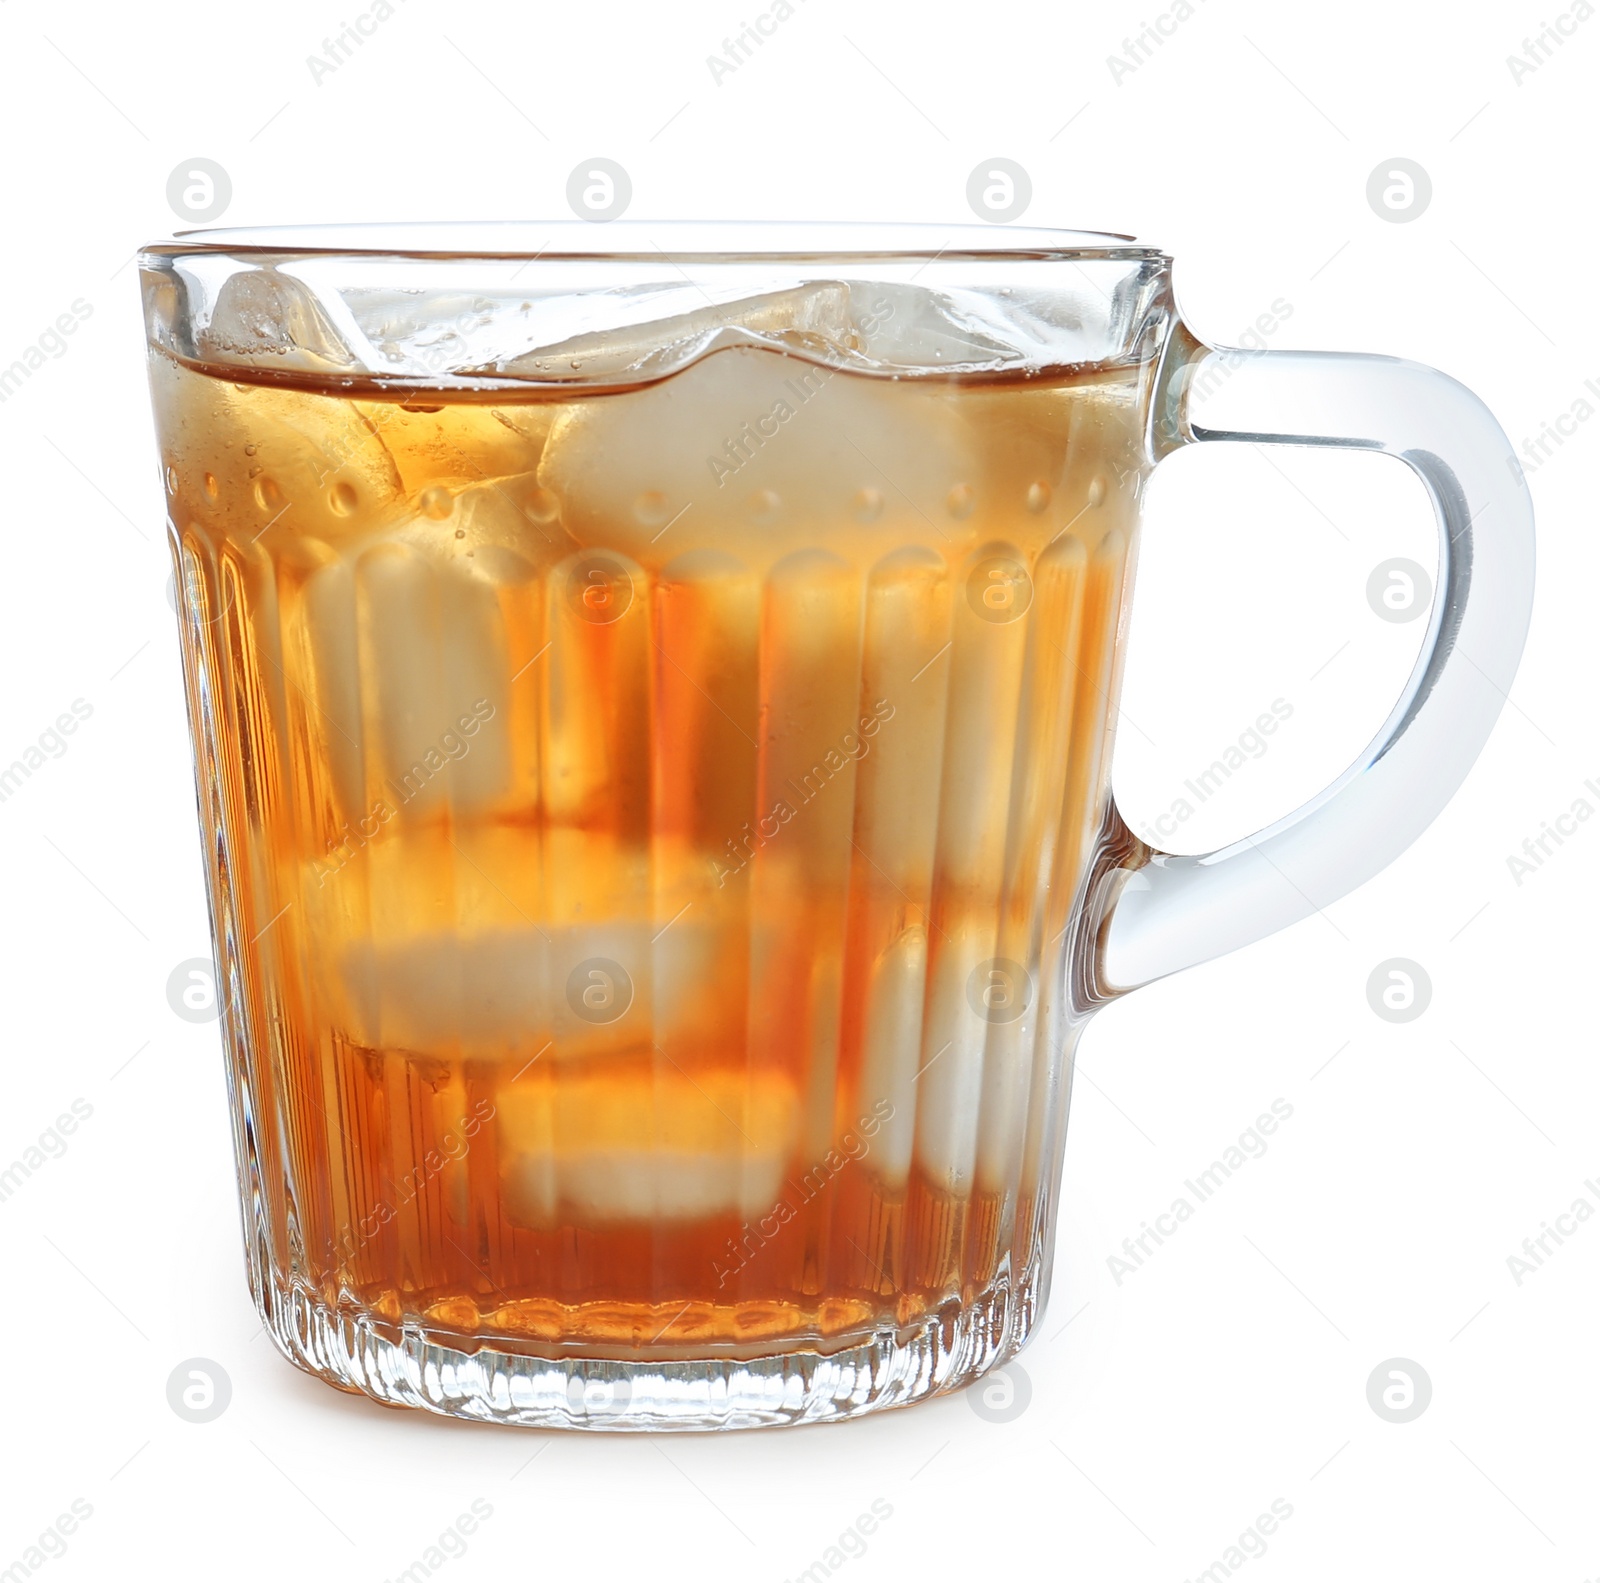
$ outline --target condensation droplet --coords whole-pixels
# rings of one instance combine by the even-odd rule
[[[640,494],[634,504],[634,513],[640,524],[646,527],[660,527],[669,520],[671,513],[666,495],[660,491],[652,490]]]
[[[465,530],[461,528],[456,528],[454,537],[458,540],[464,539],[466,536]]]
[[[422,490],[418,500],[419,508],[423,515],[431,519],[441,521],[446,519],[452,514],[454,507],[454,499],[449,490],[439,486],[433,486]]]
[[[329,493],[329,507],[337,515],[343,517],[353,515],[357,506],[358,498],[354,487],[345,481],[332,487]]]
[[[1048,508],[1051,498],[1051,488],[1046,482],[1040,480],[1034,482],[1028,489],[1026,500],[1027,508],[1033,514],[1041,514]]]
[[[1090,507],[1099,507],[1105,499],[1107,491],[1106,479],[1103,474],[1096,474],[1090,482],[1087,494],[1087,502]]]
[[[214,501],[218,498],[219,486],[216,478],[211,472],[206,472],[203,476],[203,488],[208,498]]]
[[[947,509],[951,517],[957,520],[963,520],[971,515],[976,503],[974,491],[970,485],[962,484],[956,486],[950,491],[946,501]]]
[[[258,446],[254,443],[247,443],[244,447],[244,455],[254,457],[258,451]]]
[[[559,514],[559,502],[554,493],[545,487],[536,485],[529,493],[524,503],[525,514],[534,522],[542,525],[554,522]]]
[[[881,491],[872,487],[864,487],[856,493],[853,502],[853,512],[857,521],[863,524],[873,523],[881,517],[884,507],[884,498]]]

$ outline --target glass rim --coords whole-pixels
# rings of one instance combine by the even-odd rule
[[[441,260],[578,261],[637,260],[742,263],[855,260],[930,261],[1066,261],[1096,259],[1170,261],[1166,251],[1122,233],[961,223],[947,226],[917,222],[779,221],[588,221],[571,219],[546,222],[502,221],[376,222],[204,228],[180,231],[140,249],[140,258],[151,262],[206,255],[245,257],[376,257]]]

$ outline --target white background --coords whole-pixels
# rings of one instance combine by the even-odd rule
[[[633,218],[884,218],[963,222],[973,166],[1004,155],[1032,174],[1030,223],[1130,230],[1175,252],[1181,304],[1200,335],[1225,345],[1280,297],[1294,308],[1272,345],[1393,352],[1442,367],[1485,397],[1518,447],[1600,379],[1591,299],[1597,17],[1518,83],[1507,60],[1562,4],[1357,0],[1329,9],[1207,0],[1120,83],[1106,63],[1161,2],[945,6],[801,0],[758,55],[717,84],[706,61],[766,0],[549,7],[408,0],[320,84],[306,62],[367,0],[146,8],[9,0],[0,10],[6,247],[0,259],[0,367],[81,297],[93,315],[1,408],[0,762],[10,762],[80,697],[92,717],[0,810],[7,1060],[0,1165],[18,1158],[75,1098],[93,1108],[68,1145],[0,1204],[0,1340],[6,1389],[0,1573],[105,1579],[136,1564],[168,1578],[396,1578],[477,1498],[493,1513],[439,1575],[797,1579],[877,1497],[893,1508],[845,1580],[1017,1570],[1138,1581],[1195,1579],[1277,1498],[1293,1508],[1245,1576],[1581,1580],[1600,1573],[1596,1433],[1600,1223],[1587,1222],[1519,1286],[1506,1260],[1598,1178],[1592,930],[1600,822],[1588,824],[1518,886],[1505,860],[1600,775],[1593,683],[1596,440],[1585,423],[1531,476],[1542,555],[1535,624],[1512,700],[1467,787],[1409,855],[1323,917],[1112,1006],[1086,1037],[1069,1135],[1054,1295],[1001,1423],[958,1396],[845,1426],[736,1436],[619,1439],[489,1429],[382,1410],[298,1374],[261,1335],[245,1289],[217,1028],[178,1020],[165,998],[169,973],[210,950],[132,251],[179,224],[165,196],[175,166],[205,156],[231,174],[229,222],[564,216],[567,174],[589,156],[618,159],[633,177]],[[1404,469],[1378,460],[1214,447],[1166,463],[1151,492],[1116,778],[1130,823],[1141,828],[1277,697],[1293,718],[1184,832],[1197,849],[1254,829],[1324,783],[1377,727],[1413,660],[1421,626],[1379,622],[1364,598],[1371,567],[1396,554],[1434,565],[1432,520]],[[1294,1108],[1270,1146],[1120,1286],[1106,1259],[1278,1097]],[[1367,975],[1392,956],[1424,965],[1433,999],[1417,1021],[1393,1026],[1368,1008]],[[1401,155],[1430,173],[1432,204],[1407,224],[1380,219],[1365,198],[1369,172]],[[1413,1422],[1387,1423],[1367,1405],[1368,1375],[1396,1356],[1422,1366],[1434,1394]],[[168,1374],[199,1355],[232,1378],[229,1409],[197,1426],[168,1409]],[[60,1555],[32,1568],[26,1547],[78,1498],[93,1508]]]

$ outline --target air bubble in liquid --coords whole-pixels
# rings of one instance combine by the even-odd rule
[[[872,487],[864,487],[857,492],[853,501],[853,512],[857,521],[863,524],[870,524],[877,521],[882,515],[884,507],[884,498],[881,491]]]

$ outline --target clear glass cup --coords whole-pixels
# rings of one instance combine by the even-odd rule
[[[573,225],[196,232],[141,255],[252,1288],[270,1334],[300,1367],[384,1402],[499,1422],[612,1429],[740,1427],[848,1417],[963,1386],[1025,1344],[1045,1301],[1074,1043],[1092,1010],[1117,994],[1289,924],[1373,875],[1432,821],[1482,746],[1518,660],[1532,596],[1531,512],[1506,439],[1477,399],[1439,373],[1380,357],[1208,349],[1177,320],[1165,254],[1121,236],[990,228]],[[1399,454],[1427,483],[1441,527],[1436,603],[1416,674],[1368,749],[1327,791],[1268,831],[1203,859],[1159,854],[1130,834],[1108,796],[1111,732],[1140,495],[1154,466],[1181,444],[1235,437]]]

